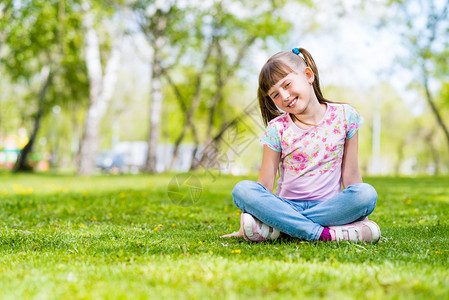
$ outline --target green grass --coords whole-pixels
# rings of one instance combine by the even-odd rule
[[[167,195],[167,186],[174,175],[142,176],[111,176],[80,178],[68,176],[0,174],[0,294],[2,299],[179,299],[293,298],[368,299],[449,299],[449,178],[368,178],[364,180],[375,186],[379,195],[378,205],[371,218],[381,226],[383,238],[376,244],[306,242],[291,238],[284,238],[268,243],[248,243],[241,239],[223,240],[218,236],[238,229],[238,211],[232,203],[231,190],[244,177],[217,176],[215,182],[209,175],[198,175],[203,190],[197,203],[186,201],[173,203]]]

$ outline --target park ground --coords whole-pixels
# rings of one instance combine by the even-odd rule
[[[13,175],[2,173],[0,179],[0,298],[5,299],[288,299],[449,299],[449,177],[389,178],[365,178],[379,191],[378,205],[370,218],[379,224],[383,237],[378,244],[308,242],[286,237],[267,243],[250,243],[241,239],[223,240],[218,236],[239,229],[239,212],[232,203],[231,190],[238,181],[256,177],[238,177],[196,173],[195,181],[189,180],[179,187],[179,196],[172,184],[176,174],[151,175],[80,177],[60,175]]]

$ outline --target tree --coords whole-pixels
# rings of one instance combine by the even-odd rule
[[[212,139],[210,135],[215,124],[216,112],[218,105],[223,99],[223,89],[239,68],[243,59],[249,48],[258,38],[277,37],[285,33],[289,22],[283,22],[280,17],[275,14],[271,5],[265,5],[258,7],[256,3],[248,4],[242,9],[251,17],[237,18],[235,5],[239,5],[238,1],[228,1],[224,4],[220,1],[214,1],[207,3],[190,2],[182,4],[175,1],[158,6],[158,2],[138,1],[135,10],[139,16],[139,24],[153,49],[152,74],[152,85],[161,86],[158,78],[163,77],[172,88],[184,116],[180,132],[176,139],[170,169],[176,160],[180,145],[190,131],[197,149],[200,143],[206,143]],[[149,148],[146,171],[155,172],[155,151],[158,143],[160,110],[163,99],[159,89],[152,88],[150,108],[151,112],[148,144]],[[194,120],[204,98],[205,92],[203,85],[205,81],[216,85],[212,102],[206,104],[210,109],[206,132],[206,141],[200,137]],[[176,73],[175,80],[172,75],[179,71],[186,72],[183,77]],[[186,89],[181,90],[181,86],[187,84],[191,87]],[[219,67],[223,70],[222,74],[217,74]],[[236,57],[225,52],[237,53]],[[234,11],[230,11],[228,6],[233,6]],[[178,63],[183,64],[185,68],[179,67]],[[193,163],[193,167],[197,167],[198,163]]]
[[[205,166],[209,164],[207,161],[216,160],[216,149],[219,149],[221,138],[225,131],[234,126],[233,121],[225,118],[221,112],[218,114],[222,117],[217,129],[214,134],[219,107],[224,106],[227,101],[224,92],[226,85],[233,79],[237,72],[242,66],[242,62],[245,57],[252,49],[253,44],[258,40],[264,41],[269,38],[280,39],[287,33],[291,25],[288,21],[284,21],[280,13],[281,5],[277,6],[275,1],[271,5],[263,7],[256,7],[257,3],[248,3],[245,9],[247,13],[247,17],[243,18],[223,5],[222,1],[217,1],[214,5],[214,20],[211,25],[211,29],[212,35],[215,41],[212,60],[213,77],[215,89],[213,98],[208,104],[209,110],[205,141],[204,142],[205,147],[197,158],[198,143],[193,152],[193,156],[191,169],[196,169],[201,166]],[[232,50],[236,55],[227,55]]]
[[[162,90],[162,80],[163,74],[168,74],[167,71],[172,65],[176,65],[177,59],[173,64],[173,57],[179,57],[184,51],[183,46],[187,46],[182,42],[189,38],[189,27],[180,25],[186,23],[185,15],[190,12],[187,7],[182,7],[176,0],[172,1],[160,1],[138,0],[132,6],[137,18],[139,27],[152,48],[153,52],[152,59],[150,63],[152,71],[150,78],[150,103],[148,136],[147,140],[148,148],[147,156],[144,171],[152,173],[157,172],[156,163],[156,155],[160,137],[160,124],[162,112],[163,95]]]
[[[441,114],[441,110],[437,105],[430,87],[430,81],[448,81],[447,65],[449,64],[448,52],[449,54],[449,39],[448,35],[449,29],[448,14],[449,2],[445,1],[423,0],[415,0],[413,1],[394,1],[393,6],[397,8],[397,13],[399,17],[393,19],[403,21],[404,26],[400,26],[395,22],[395,27],[401,29],[401,35],[406,46],[409,52],[409,56],[406,65],[418,74],[416,81],[420,87],[424,90],[424,97],[434,116],[438,125],[444,134],[449,149],[449,129]]]
[[[85,57],[89,80],[89,102],[85,119],[82,139],[80,144],[79,155],[77,163],[77,173],[80,175],[91,175],[95,167],[95,157],[98,151],[99,143],[98,139],[100,123],[107,110],[108,105],[113,95],[115,85],[117,78],[117,72],[119,65],[121,52],[120,48],[121,44],[121,34],[120,32],[113,42],[112,48],[103,75],[103,68],[101,63],[100,44],[95,27],[94,16],[90,3],[86,0],[82,5],[84,14],[83,23],[85,31]]]
[[[4,7],[3,16],[0,21],[0,31],[3,32],[6,50],[1,58],[1,62],[9,74],[13,81],[26,85],[30,88],[30,96],[28,100],[28,104],[35,107],[36,111],[33,116],[33,125],[28,143],[24,148],[16,163],[14,170],[19,171],[29,170],[28,159],[39,131],[42,118],[55,103],[64,103],[75,99],[82,100],[85,83],[83,76],[76,75],[83,72],[78,54],[80,43],[78,32],[80,17],[75,5],[76,1],[47,1],[32,0],[28,1],[8,1]],[[40,86],[36,93],[36,85]]]
[[[174,91],[180,105],[181,110],[185,112],[183,126],[181,126],[181,132],[176,139],[169,168],[171,171],[178,156],[179,148],[189,129],[191,130],[195,145],[199,145],[199,138],[194,121],[194,117],[200,103],[201,87],[212,50],[216,42],[215,38],[212,38],[205,52],[200,69],[196,71],[195,80],[193,83],[194,91],[190,105],[187,105],[188,101],[186,101],[184,95],[183,97],[178,87],[171,78],[168,72],[164,72],[165,77]],[[195,156],[195,150],[193,154]]]

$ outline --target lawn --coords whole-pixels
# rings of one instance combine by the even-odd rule
[[[381,227],[383,238],[376,244],[306,242],[291,238],[284,238],[268,243],[248,243],[242,239],[222,240],[218,236],[238,229],[239,212],[232,203],[231,190],[238,181],[248,178],[219,175],[197,174],[197,182],[190,179],[187,183],[196,187],[191,195],[188,185],[182,185],[178,194],[174,185],[174,174],[151,176],[108,176],[81,178],[69,176],[0,174],[0,294],[2,299],[224,299],[286,299],[290,298],[315,299],[449,299],[449,178],[366,178],[379,192],[378,206],[371,217]]]

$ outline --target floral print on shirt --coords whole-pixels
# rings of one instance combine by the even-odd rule
[[[345,140],[350,138],[356,133],[364,119],[358,114],[354,108],[346,104],[327,103],[328,106],[325,115],[319,124],[306,130],[301,129],[296,126],[288,115],[284,114],[270,121],[264,133],[261,138],[261,142],[276,151],[282,153],[281,157],[283,170],[291,176],[314,176],[334,171],[341,166],[343,155]]]

